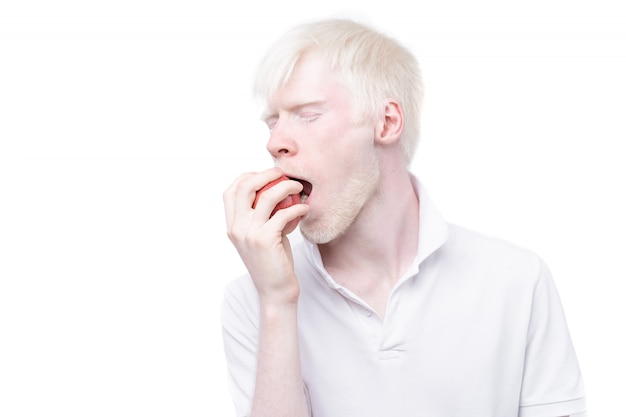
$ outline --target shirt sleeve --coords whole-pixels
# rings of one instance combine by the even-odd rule
[[[519,417],[551,417],[572,415],[586,411],[585,396],[582,377],[559,296],[550,272],[544,262],[540,260],[538,277],[533,293],[532,310],[529,323],[519,413]]]
[[[257,292],[250,278],[246,276],[238,279],[226,287],[222,304],[221,318],[223,339],[225,355],[228,370],[229,388],[237,417],[246,417],[250,415],[255,385],[258,348],[259,319],[258,315],[259,305]],[[304,387],[308,413],[311,417],[311,407],[307,387]]]
[[[227,286],[224,293],[221,316],[224,350],[228,372],[229,387],[237,417],[249,416],[253,398],[256,375],[256,369],[258,338],[258,299],[252,283],[247,277],[242,277]]]

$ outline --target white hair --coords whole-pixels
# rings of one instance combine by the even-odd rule
[[[365,120],[380,114],[384,111],[385,100],[392,99],[400,103],[404,116],[404,129],[401,141],[407,167],[413,158],[420,133],[420,120],[423,96],[423,85],[421,73],[417,61],[411,52],[395,40],[363,24],[343,19],[330,19],[300,25],[293,28],[276,41],[259,65],[254,89],[255,94],[266,100],[288,82],[296,66],[306,55],[314,52],[342,74],[360,112]]]

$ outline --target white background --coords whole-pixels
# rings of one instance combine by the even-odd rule
[[[272,166],[263,146],[267,136],[250,96],[251,78],[257,61],[275,37],[294,24],[313,17],[352,16],[374,24],[412,48],[422,64],[427,91],[423,135],[414,167],[448,220],[516,242],[539,253],[550,265],[562,298],[587,386],[590,416],[625,415],[626,311],[624,296],[626,141],[626,17],[618,1],[601,0],[481,1],[315,1],[69,0],[63,1],[3,0],[0,4],[0,416],[232,416],[222,350],[219,311],[223,286],[244,270],[225,235],[221,193],[240,172]]]

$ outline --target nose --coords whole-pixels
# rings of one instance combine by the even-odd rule
[[[273,158],[277,159],[283,157],[294,155],[297,151],[297,147],[292,133],[288,126],[284,123],[277,122],[271,130],[269,139],[266,146],[267,149]]]

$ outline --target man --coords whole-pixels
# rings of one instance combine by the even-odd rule
[[[365,26],[347,20],[331,20],[302,25],[285,34],[270,50],[259,69],[256,90],[267,102],[264,118],[270,132],[267,146],[276,167],[260,172],[243,174],[223,193],[228,233],[249,273],[227,286],[222,315],[226,355],[235,405],[239,416],[391,417],[396,416],[557,417],[585,412],[584,393],[578,366],[554,283],[544,263],[533,253],[445,222],[438,213],[419,181],[408,171],[418,137],[422,92],[421,74],[414,56],[397,42]],[[303,202],[272,212],[280,201],[299,193]],[[287,236],[298,222],[304,239],[292,248]],[[291,179],[280,182],[256,196],[259,189],[284,175]]]

